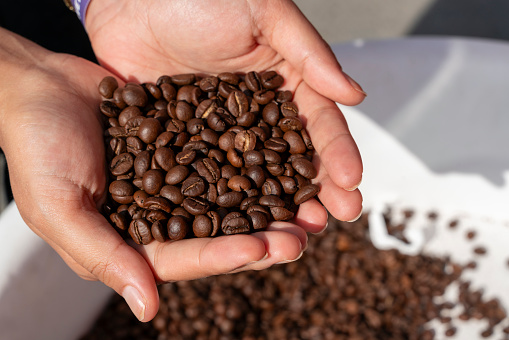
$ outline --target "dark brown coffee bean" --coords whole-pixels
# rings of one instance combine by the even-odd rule
[[[279,127],[275,126],[271,128],[271,137],[276,138],[282,138],[284,135],[284,133]]]
[[[153,143],[157,138],[163,131],[163,128],[161,124],[158,119],[152,118],[146,118],[140,123],[137,136],[144,142],[148,144],[149,143]]]
[[[257,103],[261,105],[265,105],[269,103],[274,99],[275,95],[276,94],[272,91],[263,89],[265,90],[256,91],[253,95],[253,98]]]
[[[194,151],[199,152],[206,156],[207,155],[209,150],[208,145],[206,142],[200,140],[198,141],[191,141],[191,140],[183,146],[183,151],[193,150]]]
[[[173,146],[178,147],[182,147],[189,142],[190,138],[188,133],[186,132],[180,132],[175,138],[174,143],[173,141]]]
[[[227,158],[230,163],[235,167],[240,168],[243,166],[243,158],[237,153],[236,149],[229,149],[227,153]]]
[[[264,195],[259,198],[259,204],[263,206],[274,207],[284,207],[285,205],[284,201],[278,196],[274,195]]]
[[[193,232],[196,237],[208,237],[211,235],[212,231],[212,222],[210,218],[206,215],[197,215],[194,220],[193,223],[192,228],[193,226]]]
[[[250,130],[256,135],[257,139],[263,143],[264,142],[268,139],[268,135],[266,134],[265,130],[257,126],[253,127],[251,127]]]
[[[150,222],[153,223],[156,221],[166,220],[168,219],[168,215],[164,212],[160,210],[149,210],[145,218]]]
[[[156,162],[163,170],[168,171],[170,170],[177,165],[174,153],[171,148],[161,147],[155,150],[153,158]]]
[[[299,112],[297,106],[292,102],[281,103],[281,112],[284,117],[297,117]]]
[[[113,96],[114,91],[118,88],[118,84],[117,79],[111,76],[107,76],[103,78],[99,84],[98,89],[101,96],[107,99],[111,99]]]
[[[231,212],[224,217],[221,227],[224,234],[229,235],[249,232],[250,228],[248,220],[242,216],[242,214],[238,212]]]
[[[221,150],[227,151],[234,148],[235,146],[235,137],[236,137],[235,133],[231,132],[232,131],[227,131],[219,137],[218,144]]]
[[[196,163],[196,170],[198,171],[199,175],[206,179],[208,183],[217,183],[217,182],[221,177],[221,171],[215,161],[209,158],[204,158],[206,159],[201,160]]]
[[[168,220],[167,227],[168,236],[170,239],[175,241],[180,240],[185,238],[188,232],[188,227],[189,229],[188,223],[184,217],[180,216],[176,215],[178,216],[173,216]]]
[[[314,197],[319,193],[320,189],[318,185],[313,184],[309,184],[301,188],[295,193],[294,198],[294,204],[299,205],[308,200]]]
[[[145,83],[144,86],[147,91],[152,97],[153,98],[157,100],[161,99],[162,95],[162,91],[161,90],[156,84],[152,83]]]
[[[316,169],[312,163],[308,160],[304,158],[297,158],[292,161],[292,167],[301,175],[306,178],[311,179],[315,178],[317,176],[317,172]]]
[[[299,188],[301,188],[309,184],[310,184],[310,180],[304,177],[299,174],[295,174],[295,176],[294,177],[297,182]]]
[[[210,236],[212,236],[212,237],[217,235],[217,233],[221,227],[221,223],[222,221],[221,217],[218,212],[214,211],[210,211],[205,214],[209,217],[212,223],[212,230]]]
[[[252,180],[257,188],[261,188],[265,182],[266,176],[265,178],[265,174],[263,170],[260,166],[254,165],[255,166],[250,166],[246,171],[246,176],[252,179]]]
[[[238,117],[247,112],[248,112],[249,108],[249,104],[248,100],[246,96],[243,92],[239,91],[232,91],[228,96],[226,104],[229,111],[234,117]]]
[[[245,82],[249,90],[253,91],[254,92],[261,90],[261,82],[260,77],[258,73],[254,71],[247,73],[245,77]]]
[[[267,171],[273,176],[277,177],[283,175],[284,173],[284,167],[280,164],[267,164],[266,167]]]
[[[235,148],[240,151],[242,152],[246,152],[250,150],[254,150],[256,146],[256,140],[257,142],[256,136],[253,131],[249,130],[245,131],[243,131],[236,134],[235,139]]]
[[[303,128],[302,122],[296,117],[285,117],[278,122],[278,127],[280,127],[283,132],[292,131],[301,131]]]
[[[227,165],[222,166],[221,171],[221,176],[222,178],[231,179],[233,176],[238,175],[238,168],[235,167],[229,164],[225,164]]]
[[[236,74],[229,72],[224,72],[217,75],[220,80],[230,84],[236,86],[238,85],[240,81],[240,77]]]
[[[142,107],[146,106],[148,101],[148,97],[143,88],[139,85],[132,84],[134,85],[126,85],[123,90],[122,94],[122,98],[128,106],[135,106]]]
[[[279,153],[282,153],[286,151],[288,147],[288,144],[284,139],[280,138],[275,138],[273,137],[264,142],[264,147],[267,149],[272,150]]]
[[[168,83],[164,83],[158,86],[160,87],[162,94],[163,98],[168,102],[172,102],[171,101],[176,99],[177,92],[174,86]]]
[[[267,149],[262,149],[261,151],[264,156],[265,160],[268,164],[280,164],[282,160],[281,161],[281,157],[279,153],[273,150]]]
[[[295,180],[293,177],[283,176],[277,176],[278,180],[281,184],[281,186],[283,190],[286,194],[292,195],[296,193],[299,189]],[[294,203],[297,204],[301,204],[299,203]]]
[[[170,185],[174,185],[180,183],[186,179],[189,174],[189,171],[187,167],[182,165],[176,165],[176,166],[170,169],[167,173],[165,177],[165,182]]]
[[[121,204],[128,204],[134,201],[133,195],[134,193],[134,187],[128,181],[122,180],[117,180],[112,182],[109,186],[109,191],[115,201]]]
[[[216,187],[218,196],[220,196],[228,192],[228,179],[226,178],[221,178],[217,183]]]
[[[128,230],[131,237],[137,244],[141,244],[145,245],[150,243],[153,239],[151,231],[151,225],[144,219],[135,219],[131,222]]]
[[[177,92],[177,101],[183,101],[193,105],[198,106],[200,102],[200,97],[202,96],[202,92],[200,88],[196,86],[192,85],[185,85],[180,88]],[[178,109],[178,104],[177,107]]]
[[[156,241],[161,242],[165,242],[167,239],[167,222],[164,220],[158,220],[154,222],[153,221],[151,228],[151,232],[152,236]]]
[[[202,140],[212,145],[213,146],[217,146],[219,142],[219,137],[218,133],[213,130],[209,128],[204,128],[200,133]]]
[[[243,152],[244,162],[245,166],[248,167],[255,165],[261,165],[264,163],[265,159],[264,154],[263,154],[259,151],[254,150],[250,150],[244,153]]]
[[[256,197],[247,197],[241,202],[239,208],[242,210],[247,210],[249,207],[258,203],[258,198]]]
[[[179,74],[177,75],[171,76],[171,79],[172,83],[173,83],[180,86],[189,85],[195,83],[196,79],[196,78],[195,74]]]
[[[284,78],[276,72],[274,71],[266,71],[260,75],[260,79],[262,86],[266,89],[273,90],[279,88],[284,82]]]
[[[219,132],[226,130],[227,125],[223,119],[217,114],[217,113],[213,112],[207,116],[207,125],[213,130]]]
[[[164,184],[164,174],[159,170],[150,169],[143,174],[142,180],[143,190],[150,195],[157,195],[160,191]]]
[[[226,83],[228,82],[221,81],[219,84],[218,89],[218,94],[222,97],[227,99],[230,94],[230,93],[237,90],[237,88],[233,85]]]
[[[141,151],[136,157],[134,161],[134,169],[137,177],[142,177],[146,171],[150,169],[151,161],[152,156],[151,155],[149,151]]]
[[[113,98],[112,100],[115,104],[115,105],[121,109],[124,109],[127,105],[123,99],[122,96],[123,90],[124,89],[120,87],[116,89],[113,94]]]
[[[222,152],[218,149],[211,149],[208,154],[207,157],[216,161],[216,163],[220,163],[220,164],[224,163],[226,158],[223,152]]]
[[[119,124],[122,126],[125,126],[127,122],[128,121],[134,117],[141,116],[143,115],[139,108],[134,106],[129,106],[131,107],[127,107],[121,111],[118,117]]]
[[[100,105],[100,111],[107,117],[111,118],[115,118],[119,117],[121,111],[113,102],[107,101],[103,101]]]
[[[277,104],[272,102],[272,103],[267,104],[264,108],[262,112],[262,116],[264,121],[272,126],[276,126],[278,124],[280,115],[279,112],[279,108]]]
[[[238,175],[231,177],[228,182],[228,186],[231,190],[239,192],[244,191],[251,189],[251,184],[250,180],[246,177]]]
[[[133,117],[127,121],[124,127],[126,132],[128,136],[137,136],[139,129],[141,125],[146,119],[146,117],[140,116],[135,116],[137,117]]]
[[[215,99],[209,99],[202,101],[197,107],[195,113],[195,117],[197,118],[208,119],[208,118],[210,114],[215,113],[219,106],[218,103],[219,102]]]
[[[267,218],[271,217],[270,211],[265,207],[257,204],[253,204],[255,205],[251,205],[247,210],[247,213],[248,215],[253,213],[255,212],[259,212],[264,214]]]
[[[183,181],[181,191],[184,196],[195,197],[201,195],[205,190],[205,183],[203,179],[201,177],[197,176],[192,176],[194,177],[190,177]]]
[[[145,201],[144,208],[151,210],[158,210],[163,211],[167,213],[171,213],[171,203],[166,199],[162,197],[148,197]]]
[[[178,164],[183,165],[188,165],[192,163],[195,160],[196,156],[196,151],[192,150],[188,150],[180,152],[176,155],[176,160]]]
[[[199,85],[200,89],[205,92],[216,92],[219,84],[219,78],[214,76],[210,76],[200,80]]]
[[[275,206],[277,207],[270,207],[271,214],[275,221],[287,221],[294,217],[294,213],[287,209],[283,207]]]
[[[284,91],[277,91],[276,94],[276,102],[281,103],[289,102],[293,100],[293,95],[291,91],[286,90]]]
[[[304,142],[308,150],[314,150],[314,148],[311,139],[308,134],[306,130],[304,129],[303,128],[300,132]]]
[[[216,204],[220,206],[220,207],[229,208],[235,207],[240,205],[240,204],[244,198],[243,194],[241,192],[231,191],[233,192],[228,192],[218,196],[216,200]]]
[[[116,138],[127,137],[127,133],[125,130],[125,128],[120,126],[121,127],[111,127],[106,130],[104,135],[106,136],[104,137],[112,137]]]
[[[145,149],[145,143],[143,143],[138,137],[132,136],[130,136],[126,138],[126,150],[136,156],[140,153]]]
[[[254,211],[249,214],[248,215],[248,219],[250,223],[255,231],[260,230],[265,230],[268,224],[267,217],[264,213]]]
[[[256,113],[252,112],[246,112],[242,114],[237,118],[237,123],[239,126],[246,127],[250,127],[253,125],[257,118]]]
[[[292,154],[300,154],[306,152],[307,150],[306,146],[299,133],[290,130],[290,131],[285,132],[283,139],[288,143],[289,147],[289,152]]]
[[[208,188],[205,194],[204,193],[201,197],[205,199],[211,204],[215,204],[216,201],[218,196],[217,189],[215,184],[210,183],[208,186]]]
[[[145,208],[145,200],[149,197],[151,197],[143,190],[138,190],[133,194],[133,198],[137,205],[138,204],[141,208]]]
[[[280,196],[282,193],[282,189],[280,184],[277,180],[270,178],[268,178],[262,186],[261,190],[263,195],[273,195]]]
[[[117,228],[124,231],[128,229],[131,221],[131,217],[126,209],[125,211],[113,213],[109,216],[111,221],[115,226]]]
[[[193,215],[201,215],[207,213],[207,212],[209,208],[209,204],[203,199],[199,197],[187,197],[189,198],[185,198],[182,205],[186,211]]]
[[[166,185],[161,188],[160,192],[160,196],[161,196],[167,199],[173,203],[178,205],[182,204],[185,197],[184,196],[181,191],[181,189],[182,188],[171,185]]]
[[[127,153],[123,153],[113,158],[110,165],[110,173],[115,176],[123,175],[131,171],[134,165],[134,160],[131,154]]]
[[[184,121],[177,119],[171,119],[166,122],[166,131],[168,131],[172,132],[176,134],[179,134],[185,131],[186,129],[186,124]]]

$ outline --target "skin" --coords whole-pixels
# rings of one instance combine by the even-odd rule
[[[14,197],[21,214],[30,228],[53,247],[72,269],[84,279],[102,281],[124,297],[136,316],[142,321],[150,321],[158,311],[157,283],[191,279],[246,270],[262,270],[274,264],[294,261],[301,256],[307,245],[307,233],[323,232],[327,221],[327,211],[316,199],[303,203],[293,222],[273,222],[266,231],[253,234],[157,243],[141,246],[125,242],[98,212],[106,191],[103,138],[99,117],[97,85],[104,76],[111,74],[124,81],[154,82],[161,74],[239,72],[276,70],[286,78],[283,88],[295,92],[295,99],[317,152],[314,163],[319,172],[316,181],[321,187],[320,200],[334,217],[341,220],[354,220],[362,211],[362,197],[357,188],[362,178],[362,163],[359,153],[342,114],[334,102],[350,105],[359,104],[366,97],[360,86],[344,73],[327,45],[294,4],[289,1],[235,1],[219,0],[169,1],[135,1],[93,0],[87,12],[86,28],[99,61],[104,68],[73,56],[53,53],[0,28],[0,146],[5,152],[9,166]]]

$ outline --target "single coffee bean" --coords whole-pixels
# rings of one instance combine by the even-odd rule
[[[215,113],[219,106],[218,100],[214,99],[207,99],[203,101],[197,106],[195,113],[194,113],[196,118],[208,119],[209,115],[213,113]]]
[[[185,221],[191,221],[193,217],[189,212],[182,207],[181,206],[172,210],[171,215],[174,216],[181,216],[187,220]]]
[[[212,230],[210,234],[212,237],[217,235],[217,233],[221,227],[222,218],[221,217],[218,212],[214,211],[210,211],[205,214],[209,217],[212,223]]]
[[[128,212],[132,219],[142,218],[143,213],[145,210],[140,207],[135,203],[132,203],[128,208]]]
[[[268,164],[280,164],[282,160],[280,154],[277,152],[273,150],[267,149],[262,149],[261,152],[264,156],[265,160]]]
[[[240,205],[240,204],[244,198],[243,194],[241,192],[231,191],[218,196],[215,203],[221,207],[227,208],[231,208]]]
[[[171,211],[171,204],[166,198],[160,197],[148,197],[145,201],[144,208],[148,209],[149,210],[160,210],[170,214]]]
[[[260,79],[262,86],[266,89],[273,90],[278,88],[283,85],[284,79],[284,78],[276,72],[274,71],[266,71],[260,75]]]
[[[308,160],[304,158],[297,158],[292,161],[292,166],[299,174],[308,179],[312,179],[316,177],[317,175],[317,171],[313,164]]]
[[[226,123],[217,113],[213,112],[207,115],[207,125],[213,130],[219,132],[226,130]]]
[[[205,129],[205,124],[203,120],[198,118],[191,118],[191,119],[187,121],[187,131],[192,135],[196,135],[200,134],[201,131]]]
[[[138,107],[134,106],[129,106],[122,110],[119,115],[118,118],[119,123],[121,126],[125,126],[128,121],[134,117],[139,117],[143,116],[142,112],[141,111]]]
[[[217,164],[218,163],[220,164],[224,163],[226,158],[223,152],[222,152],[218,149],[211,149],[208,154],[208,158],[215,160]]]
[[[284,133],[283,139],[288,143],[289,147],[289,152],[292,154],[300,154],[306,152],[307,150],[306,146],[299,133],[291,130]]]
[[[217,146],[219,142],[219,135],[213,130],[209,128],[205,128],[200,131],[200,135],[203,141],[204,141],[212,145],[213,146]]]
[[[176,113],[177,119],[181,121],[186,122],[193,118],[194,118],[194,111],[189,103],[188,103],[184,101],[178,101],[176,107]]]
[[[304,186],[297,191],[294,196],[294,204],[299,205],[308,200],[314,197],[318,194],[320,190],[319,186],[318,186],[314,184],[311,184]]]
[[[278,176],[277,178],[280,183],[284,193],[291,195],[295,194],[299,189],[295,180],[293,177],[283,176]],[[300,203],[295,203],[298,204]]]
[[[256,187],[257,188],[261,188],[264,183],[266,178],[265,174],[263,170],[260,166],[256,165],[252,166],[250,166],[246,171],[246,176],[250,178],[254,183]]]
[[[296,173],[294,169],[290,163],[284,163],[284,176],[293,177],[297,174]]]
[[[173,203],[178,205],[182,204],[185,197],[184,196],[181,191],[181,189],[182,188],[171,185],[166,185],[161,188],[160,192],[160,196],[165,198],[172,202]]]
[[[260,195],[259,190],[255,188],[251,188],[251,189],[245,191],[245,192],[248,198],[249,197],[258,197]]]
[[[276,99],[275,97],[276,102],[281,103],[289,102],[293,100],[293,95],[291,91],[286,90],[284,91],[277,91],[276,94]]]
[[[218,73],[218,78],[222,81],[232,85],[236,86],[238,85],[240,81],[240,77],[236,74],[229,72],[224,72],[219,74]]]
[[[276,177],[284,174],[284,172],[285,168],[280,164],[267,164],[266,167],[267,170],[271,175]]]
[[[256,197],[247,197],[241,202],[239,208],[242,210],[247,210],[249,207],[258,203],[258,198]]]
[[[219,137],[218,144],[220,149],[227,151],[234,148],[235,146],[235,137],[236,137],[235,133],[231,132],[232,131],[227,131]]]
[[[279,120],[279,108],[277,104],[273,102],[271,102],[265,106],[262,112],[262,116],[264,121],[272,126],[276,126],[278,124]]]
[[[299,112],[297,106],[292,102],[286,102],[281,104],[281,112],[284,117],[297,117]]]
[[[166,213],[160,210],[151,210],[147,213],[146,217],[147,221],[151,222],[152,223],[156,221],[167,220],[168,217]]]
[[[127,211],[121,211],[123,212],[118,212],[110,214],[110,220],[115,226],[117,228],[124,231],[128,229],[131,219]]]
[[[211,235],[212,231],[212,222],[210,218],[206,215],[197,215],[194,220],[193,223],[192,228],[193,226],[193,232],[196,237],[208,237]]]
[[[254,211],[247,215],[251,225],[252,225],[254,230],[263,230],[267,228],[268,223],[266,215],[263,213]]]
[[[237,133],[235,137],[235,148],[240,151],[242,152],[246,152],[255,149],[257,138],[256,140],[256,136],[253,131],[249,130],[244,130],[244,131]]]
[[[167,222],[163,220],[158,220],[154,222],[153,221],[151,228],[151,232],[152,236],[156,241],[161,242],[165,242],[167,239]]]
[[[214,76],[210,76],[200,80],[199,85],[200,89],[205,92],[216,92],[219,84],[219,78]]]
[[[177,92],[177,100],[179,101],[183,101],[193,105],[198,106],[200,102],[200,97],[202,96],[202,92],[200,88],[196,86],[192,85],[187,85],[180,87],[180,88]]]
[[[173,144],[173,146],[178,147],[182,147],[189,142],[190,138],[189,134],[186,132],[180,132],[175,138]]]
[[[226,98],[234,91],[238,90],[237,89],[234,85],[228,84],[227,82],[221,81],[218,86],[218,93],[221,97]]]
[[[227,165],[223,165],[221,169],[221,177],[224,178],[229,179],[236,175],[238,175],[238,169],[233,166],[229,164],[225,164]]]
[[[134,188],[130,182],[123,180],[117,180],[112,182],[109,186],[109,191],[115,201],[121,204],[128,204],[134,201],[133,195],[134,193]]]
[[[228,179],[226,178],[221,178],[217,183],[216,187],[218,196],[219,196],[223,195],[229,191],[228,188]],[[217,203],[217,198],[216,201]]]
[[[267,149],[272,150],[279,153],[282,153],[286,151],[288,147],[288,144],[284,139],[276,137],[273,137],[264,142],[264,147]]]
[[[258,204],[253,204],[255,205],[251,205],[247,210],[247,213],[248,215],[253,213],[254,212],[259,212],[264,214],[267,218],[271,218],[272,216],[267,208]]]
[[[248,100],[246,96],[243,92],[239,91],[232,91],[228,96],[226,104],[229,111],[234,117],[238,117],[247,112],[248,112],[249,108],[249,104]]]
[[[279,207],[277,206],[275,207],[270,207],[271,214],[275,221],[287,221],[294,217],[294,213],[283,207]]]
[[[186,179],[182,184],[181,193],[185,196],[191,197],[195,197],[201,195],[205,190],[205,184],[204,179],[198,176],[194,176]]]
[[[115,104],[115,105],[121,109],[124,109],[127,105],[123,99],[122,96],[123,90],[124,89],[119,87],[114,91],[112,100]]]
[[[100,111],[107,117],[112,118],[118,118],[121,111],[113,102],[109,101],[103,101],[100,105]]]
[[[161,124],[158,119],[152,118],[146,118],[140,123],[137,136],[144,142],[148,144],[149,143],[153,143],[157,138],[163,131],[163,128]]]
[[[176,166],[170,169],[167,173],[165,177],[165,182],[170,185],[174,185],[180,183],[185,179],[186,179],[189,174],[189,171],[187,167],[182,165],[176,165]]]
[[[162,95],[162,91],[161,90],[156,84],[152,83],[145,83],[144,86],[145,88],[152,97],[153,98],[157,100],[161,99]]]
[[[163,97],[167,102],[171,102],[171,101],[176,99],[176,96],[177,92],[174,86],[168,83],[164,83],[160,85],[159,85]]]
[[[248,190],[251,188],[251,184],[250,180],[246,177],[238,175],[236,175],[231,178],[228,182],[228,186],[231,190],[239,192]]]
[[[196,79],[196,78],[195,74],[181,74],[177,75],[171,76],[171,79],[172,83],[173,83],[180,86],[189,85],[195,83]]]
[[[277,126],[273,126],[271,130],[271,136],[274,138],[282,138],[284,136],[284,132]]]
[[[207,213],[209,206],[208,202],[207,202],[203,199],[199,197],[187,197],[189,198],[185,198],[182,205],[186,211],[193,215],[201,215]]]
[[[126,134],[125,128],[120,126],[121,127],[112,127],[108,128],[105,132],[105,136],[107,137],[111,137],[109,136],[116,138],[127,137],[127,132]]]
[[[303,140],[308,150],[314,150],[314,148],[311,139],[308,134],[306,130],[304,129],[303,128],[300,132]]]
[[[142,180],[143,190],[150,195],[157,195],[160,191],[164,184],[164,174],[159,170],[150,169],[146,171],[143,175]]]
[[[242,113],[237,119],[237,123],[239,126],[246,127],[250,127],[253,125],[257,118],[257,116],[255,112],[244,112],[246,113]]]
[[[222,222],[221,226],[224,234],[229,235],[249,232],[250,228],[248,220],[242,216],[242,214],[238,212],[231,212],[225,216]]]
[[[295,174],[295,176],[294,177],[297,183],[299,188],[301,188],[309,184],[310,184],[310,180],[299,174]]]
[[[177,241],[175,240],[180,240],[185,238],[188,232],[188,224],[186,220],[183,216],[173,216],[168,220],[167,227],[168,237],[172,240]]]
[[[278,126],[283,132],[292,131],[301,131],[303,128],[302,122],[296,117],[285,117],[278,122]]]
[[[264,155],[260,151],[254,150],[250,150],[244,153],[243,152],[244,162],[245,166],[248,167],[255,165],[261,165],[264,163],[265,159]]]
[[[146,106],[148,101],[148,97],[143,88],[139,85],[134,84],[132,85],[126,86],[123,90],[122,94],[122,98],[128,106],[135,106],[142,107]]]
[[[183,146],[183,151],[192,150],[199,152],[206,156],[208,154],[209,148],[207,143],[201,140],[195,141],[191,141],[191,140]]]
[[[192,163],[195,160],[196,156],[196,151],[192,150],[184,150],[186,151],[179,152],[176,156],[176,162],[181,165],[188,165]]]
[[[265,130],[257,126],[255,126],[250,128],[250,130],[256,135],[257,139],[263,143],[264,142],[267,140],[268,136],[265,131]]]
[[[151,231],[151,225],[144,219],[138,218],[140,219],[135,219],[131,222],[128,230],[131,237],[137,244],[141,244],[145,245],[150,243],[153,239]]]
[[[145,203],[146,199],[150,197],[144,190],[138,190],[133,194],[133,198],[136,203],[139,206],[143,208],[145,208]]]
[[[124,127],[126,132],[128,136],[137,136],[138,134],[139,129],[144,120],[146,120],[146,117],[140,116],[135,116],[137,117],[133,117],[127,121]]]
[[[161,147],[155,150],[153,158],[156,162],[162,169],[166,171],[170,171],[171,169],[177,165],[175,158],[175,154],[171,148]]]
[[[99,84],[98,88],[100,95],[107,99],[111,99],[113,96],[114,91],[118,88],[118,83],[116,79],[111,76],[107,76],[103,78]]]
[[[275,195],[264,195],[259,198],[259,204],[263,206],[274,207],[284,207],[285,205],[284,201],[279,197]]]
[[[249,90],[253,91],[254,92],[261,90],[261,81],[258,73],[254,71],[247,73],[245,77],[245,82]]]
[[[235,167],[240,168],[243,166],[243,159],[238,153],[236,150],[237,149],[229,149],[227,153],[227,158],[230,163]]]
[[[261,105],[265,105],[271,102],[275,97],[275,93],[272,91],[264,89],[256,92],[253,94],[253,98],[257,103]]]
[[[261,190],[263,195],[274,195],[279,196],[282,194],[282,190],[281,186],[277,180],[270,178],[268,178],[262,186]]]
[[[170,119],[172,120],[168,120],[165,124],[166,131],[168,131],[172,132],[176,134],[179,134],[185,131],[186,129],[186,124],[184,121],[177,119]]]
[[[132,170],[132,169],[134,165],[134,160],[131,154],[127,153],[123,153],[113,158],[110,165],[110,171],[112,175],[117,176],[125,174]]]
[[[137,177],[143,177],[144,173],[148,170],[150,169],[151,161],[151,157],[152,159],[151,153],[148,151],[141,151],[136,157],[134,161],[134,169]]]
[[[198,171],[199,175],[206,179],[208,183],[217,183],[217,182],[221,177],[221,171],[215,161],[209,158],[204,158],[196,163],[196,170]]]
[[[130,136],[126,138],[126,150],[136,156],[138,156],[145,148],[145,144],[137,137],[133,136]]]

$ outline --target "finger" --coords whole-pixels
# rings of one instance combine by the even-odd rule
[[[67,253],[72,259],[95,277],[124,297],[133,312],[140,321],[149,321],[157,314],[159,299],[156,284],[150,268],[141,255],[124,241],[120,236],[97,211],[91,200],[85,199],[80,202],[66,202],[60,206],[64,209],[55,211],[53,206],[52,218],[40,228],[40,232],[46,235],[50,235],[51,242],[59,246],[59,254]],[[64,256],[68,263],[73,263],[68,258]]]
[[[134,246],[145,258],[152,268],[158,281],[162,282],[188,280],[222,274],[231,272],[248,264],[263,259],[267,253],[265,242],[251,235],[229,235],[215,238],[198,238],[164,242],[153,242],[145,246]]]
[[[327,208],[333,217],[342,221],[353,221],[357,219],[362,212],[362,196],[359,190],[347,191],[337,186],[328,175],[326,175],[318,179],[321,186],[321,190],[318,196],[320,200]]]
[[[299,105],[299,110],[302,114],[306,122],[306,128],[313,142],[313,144],[321,161],[316,167],[323,167],[325,171],[336,185],[347,190],[354,190],[361,182],[363,169],[361,157],[356,144],[349,131],[347,124],[343,115],[335,103],[325,98],[303,83],[295,91],[295,100]],[[320,174],[322,169],[318,169]]]
[[[262,16],[258,23],[259,28],[264,36],[268,38],[268,43],[286,60],[292,65],[309,85],[319,93],[333,100],[346,105],[357,105],[367,96],[358,83],[342,71],[341,67],[329,46],[298,8],[292,1],[269,1],[267,5],[259,2],[259,6],[269,6],[258,11]]]
[[[328,217],[327,211],[324,206],[315,199],[312,199],[305,202],[300,205],[298,211],[294,217],[294,222],[307,232],[316,233],[321,232],[325,227],[327,223]]]

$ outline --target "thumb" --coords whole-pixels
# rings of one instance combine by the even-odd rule
[[[345,105],[356,105],[363,101],[366,95],[361,86],[343,71],[335,56],[329,46],[295,4],[291,1],[283,0],[279,1],[268,1],[265,8],[252,12],[260,13],[261,17],[257,22],[263,35],[268,38],[270,44],[302,77],[307,84],[320,94],[330,99]]]

